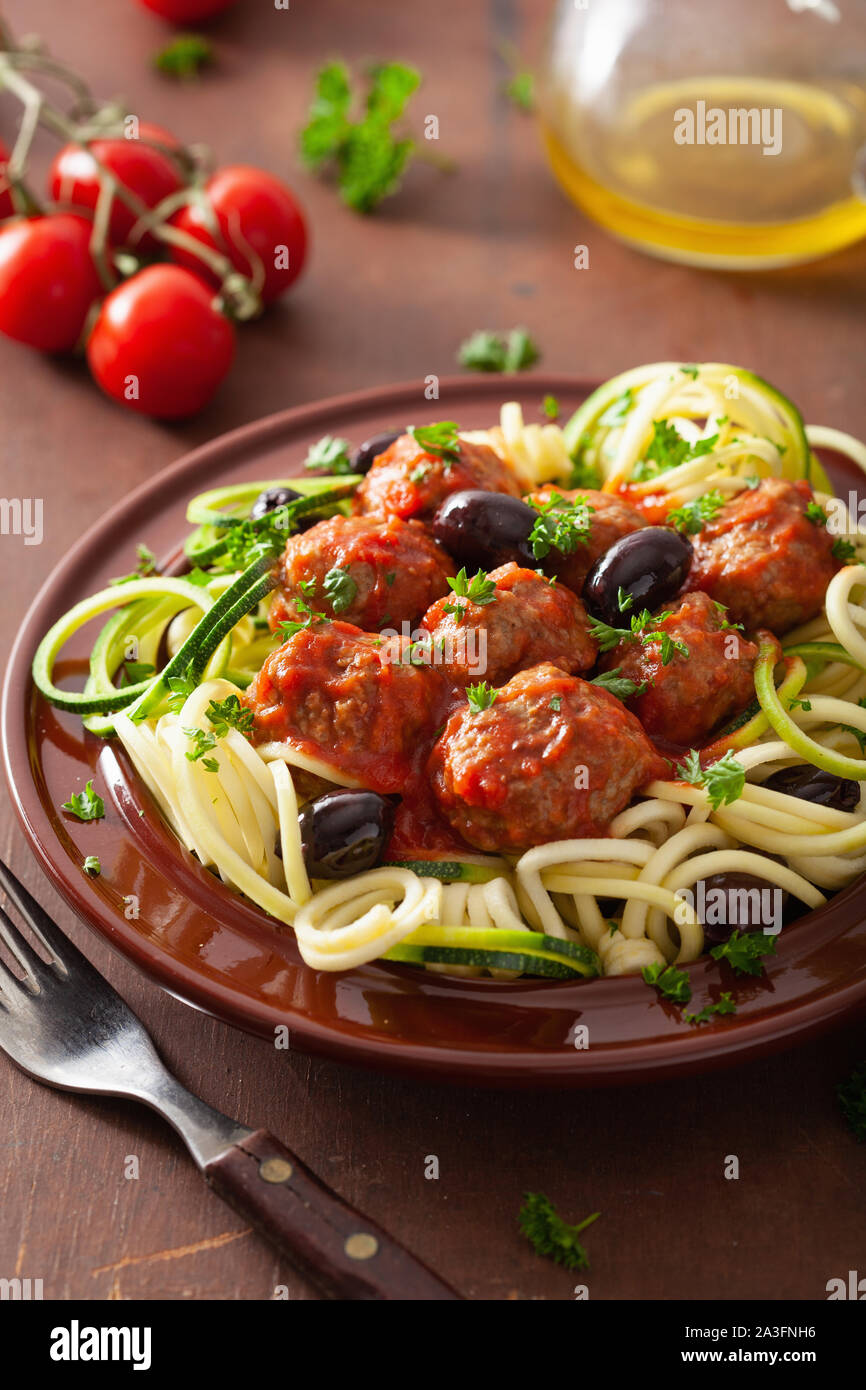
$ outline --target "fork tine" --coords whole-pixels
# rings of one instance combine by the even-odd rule
[[[17,985],[25,984],[31,992],[38,993],[40,989],[38,977],[39,972],[49,968],[33,949],[4,908],[0,904],[0,939],[6,946],[25,973],[25,981],[17,980],[8,972]]]
[[[0,885],[17,908],[25,922],[33,931],[58,964],[63,966],[63,949],[69,950],[72,944],[65,938],[45,911],[20,882],[4,862],[0,858]],[[20,936],[13,924],[6,916],[7,922],[16,935]],[[14,949],[10,943],[10,951]],[[39,965],[45,964],[40,960]]]

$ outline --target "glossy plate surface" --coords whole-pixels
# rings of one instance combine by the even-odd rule
[[[186,532],[185,509],[190,497],[210,486],[298,474],[309,445],[325,433],[344,436],[355,444],[389,426],[451,417],[468,429],[494,424],[502,400],[520,399],[527,420],[539,419],[542,396],[554,393],[567,416],[592,388],[565,377],[489,377],[443,380],[438,402],[426,402],[418,384],[365,392],[285,412],[217,439],[160,473],[99,520],[57,567],[25,618],[6,675],[2,719],[7,775],[22,826],[45,870],[82,918],[163,986],[190,1003],[264,1037],[286,1024],[293,1047],[383,1069],[472,1084],[574,1086],[621,1082],[706,1069],[784,1047],[866,1009],[866,906],[861,879],[829,904],[785,930],[765,978],[738,980],[712,963],[691,965],[694,1010],[730,988],[739,1012],[701,1027],[690,1027],[639,978],[613,978],[581,983],[449,979],[406,966],[375,964],[342,975],[311,971],[301,961],[291,933],[227,889],[180,848],[139,785],[120,749],[83,734],[78,719],[52,710],[33,694],[28,667],[43,632],[72,604],[135,566],[135,544],[146,541],[163,564],[175,563]],[[107,804],[105,820],[82,824],[57,808],[92,775]],[[854,467],[826,457],[839,490],[864,486]],[[91,880],[80,867],[88,854],[99,855],[103,874]],[[86,654],[92,630],[66,650],[72,661]]]

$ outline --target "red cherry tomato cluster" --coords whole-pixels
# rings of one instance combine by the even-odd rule
[[[274,177],[249,165],[221,168],[202,186],[190,181],[190,165],[176,138],[158,126],[141,123],[136,138],[99,138],[86,145],[71,143],[62,148],[51,165],[47,191],[60,210],[37,216],[16,216],[5,173],[6,149],[0,145],[0,219],[14,218],[0,226],[0,332],[43,352],[69,352],[87,336],[86,355],[93,377],[107,394],[128,407],[161,418],[179,418],[203,408],[228,372],[234,356],[233,306],[244,303],[244,317],[283,294],[300,273],[306,255],[306,229],[302,212],[290,191]],[[129,275],[107,291],[93,247],[98,244],[103,268],[114,278],[125,271]],[[168,200],[168,215],[149,226],[141,219]],[[138,199],[138,207],[128,207],[111,184],[111,179]],[[169,256],[150,265],[142,259]]]

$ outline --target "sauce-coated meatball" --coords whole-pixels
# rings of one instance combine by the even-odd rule
[[[511,562],[488,574],[495,588],[487,603],[480,603],[453,595],[433,603],[421,623],[432,635],[432,652],[441,653],[440,662],[457,685],[483,680],[498,687],[520,670],[549,661],[568,674],[586,670],[596,662],[597,644],[590,635],[587,615],[581,600],[563,584],[553,584],[534,571]]]
[[[515,476],[495,452],[486,445],[460,440],[458,458],[451,460],[426,453],[409,433],[399,437],[374,463],[355,494],[355,511],[366,514],[393,514],[405,519],[430,519],[443,500],[452,493],[468,489],[483,489],[519,497],[520,489]]]
[[[401,791],[409,776],[419,746],[435,728],[441,694],[441,677],[428,666],[399,661],[399,654],[410,645],[397,639],[384,640],[343,622],[323,622],[300,630],[266,660],[242,699],[255,715],[254,736],[255,742],[287,741],[306,753],[351,776],[373,790],[386,793]]]
[[[621,537],[646,526],[648,521],[637,509],[618,496],[589,489],[564,490],[553,486],[548,486],[526,497],[529,502],[548,503],[558,495],[567,502],[583,501],[590,510],[588,537],[585,542],[579,542],[571,553],[561,554],[553,547],[543,562],[545,569],[557,575],[575,592],[580,593],[589,570],[597,559],[603,554]]]
[[[822,608],[827,586],[840,565],[832,554],[833,539],[819,519],[816,525],[805,514],[814,494],[806,481],[792,482],[775,478],[762,481],[757,488],[744,490],[718,512],[693,539],[694,559],[687,587],[703,590],[729,608],[731,621],[742,622],[750,632],[766,626],[779,635],[817,615]]]
[[[664,650],[660,638],[645,643],[638,639],[621,643],[605,660],[607,669],[620,668],[621,675],[647,687],[644,693],[626,701],[649,734],[683,746],[699,746],[719,723],[745,708],[755,695],[753,671],[758,649],[730,624],[725,610],[702,592],[695,592],[671,603],[665,611],[671,615],[647,625],[647,633],[659,631],[686,647],[688,655],[676,648]]]
[[[519,851],[556,839],[604,835],[613,817],[627,806],[636,790],[652,778],[666,775],[667,765],[654,749],[636,718],[611,694],[579,678],[569,676],[548,663],[520,672],[498,691],[495,703],[476,713],[467,701],[451,716],[431,755],[428,768],[438,806],[455,830],[478,849]]]
[[[404,620],[414,623],[434,600],[448,592],[447,577],[455,572],[451,560],[419,523],[402,521],[396,517],[334,517],[321,521],[305,532],[289,537],[280,564],[280,587],[271,603],[270,624],[273,631],[281,621],[296,615],[294,605],[300,597],[313,609],[372,632],[387,623],[399,627]]]

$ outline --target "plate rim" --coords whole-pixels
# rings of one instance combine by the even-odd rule
[[[324,416],[331,422],[382,405],[384,414],[406,403],[417,404],[424,390],[416,380],[345,393],[288,408],[240,426],[190,450],[147,479],[102,514],[59,559],[35,594],[20,622],[5,674],[0,712],[5,773],[18,820],[41,867],[78,917],[168,993],[237,1027],[273,1038],[273,1028],[282,1021],[308,1052],[345,1062],[430,1080],[511,1087],[542,1086],[561,1088],[619,1084],[693,1073],[728,1066],[795,1045],[866,1010],[866,969],[829,991],[818,991],[802,1002],[781,1005],[772,1012],[696,1029],[686,1026],[674,1035],[612,1044],[582,1053],[563,1047],[561,1052],[486,1050],[468,1045],[443,1047],[343,1032],[307,1016],[289,1019],[260,1001],[204,976],[141,933],[121,931],[111,905],[80,882],[53,831],[31,770],[30,730],[26,715],[30,667],[35,642],[58,613],[65,586],[77,584],[80,565],[97,537],[112,530],[120,519],[131,520],[151,499],[213,463],[224,473],[238,455],[252,455],[287,431],[299,431]],[[550,394],[588,395],[599,384],[564,373],[546,373],[440,377],[439,392],[450,403],[462,394],[507,400],[509,388],[524,398],[528,388]],[[809,917],[829,928],[831,916],[837,919],[830,941],[866,925],[866,914],[856,908],[860,878]],[[570,987],[587,989],[613,983],[600,980]],[[22,767],[31,805],[20,786]],[[695,961],[692,972],[707,968]]]

